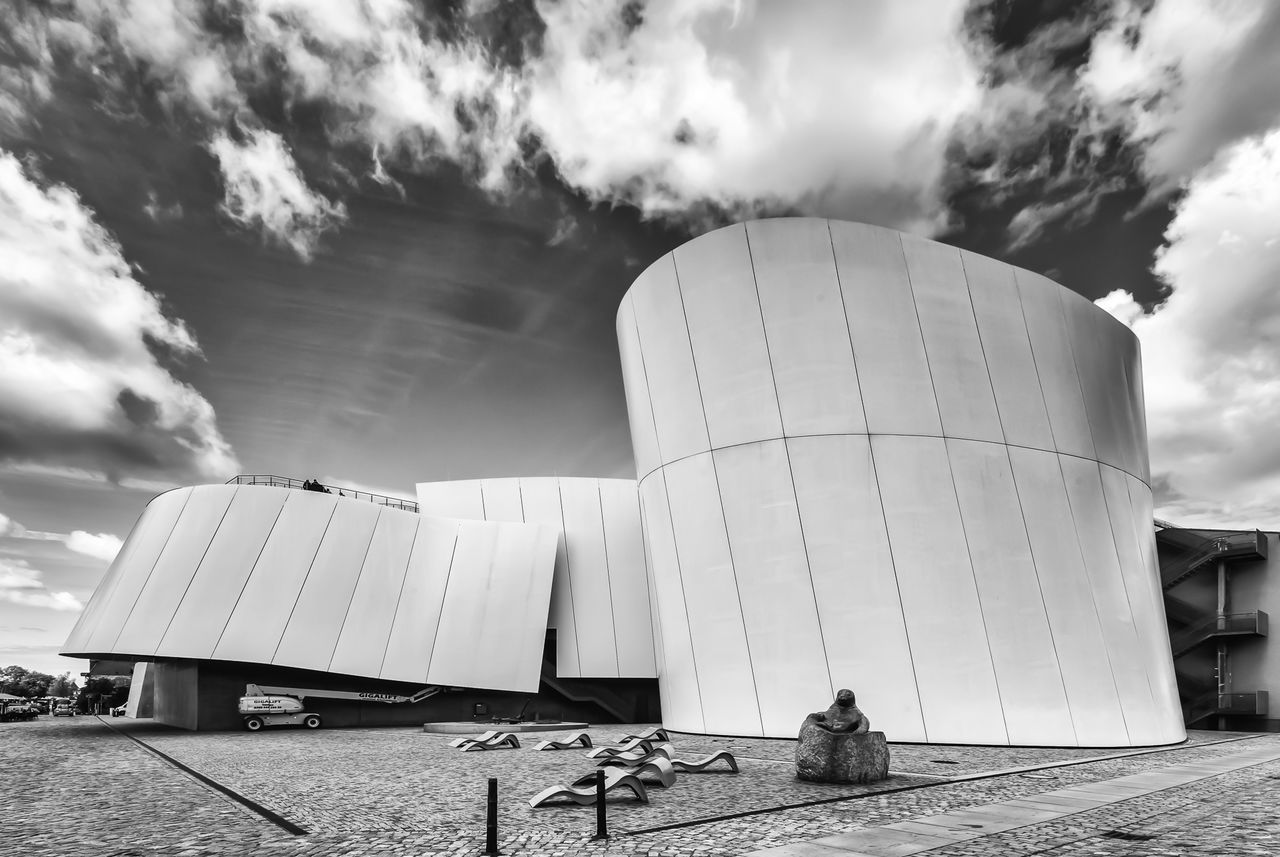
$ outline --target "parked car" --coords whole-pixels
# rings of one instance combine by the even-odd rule
[[[112,717],[117,717],[125,715],[126,711],[126,705],[119,705],[121,706],[114,707],[110,709],[110,713]]]
[[[54,708],[53,712],[53,716],[75,716],[75,711],[69,703],[61,703]]]

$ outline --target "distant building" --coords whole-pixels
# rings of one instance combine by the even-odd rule
[[[65,646],[65,654],[155,661],[156,719],[194,729],[235,726],[234,701],[245,683],[401,691],[426,684],[452,689],[412,707],[346,702],[325,714],[331,725],[465,718],[480,705],[602,720],[661,720],[681,732],[788,737],[844,685],[890,740],[1007,745],[1136,746],[1174,743],[1185,737],[1162,603],[1150,491],[1138,342],[1129,330],[1083,298],[1036,274],[934,242],[862,224],[801,218],[753,221],[702,235],[652,263],[624,297],[616,319],[638,480],[523,478],[419,484],[417,510],[269,484],[197,486],[163,494],[149,505]]]

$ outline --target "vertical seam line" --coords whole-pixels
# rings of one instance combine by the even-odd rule
[[[605,576],[608,589],[613,645],[615,656],[615,676],[620,678],[622,673],[620,651],[618,643],[618,633],[617,616],[614,606],[611,572],[611,567],[609,561],[607,530],[605,520],[603,494],[600,479],[595,480],[597,491],[598,506],[600,513],[602,542],[605,566]]]
[[[570,559],[569,539],[565,522],[565,517],[563,495],[560,477],[555,477],[560,514],[561,534],[565,547],[565,564],[570,610],[570,615],[573,626],[574,649],[577,660],[578,672],[580,677],[583,673],[578,628],[576,620],[576,607],[573,595],[572,566]]]
[[[413,537],[410,543],[410,548],[406,561],[405,567],[395,605],[392,611],[391,620],[379,665],[378,675],[380,679],[385,671],[386,659],[395,626],[395,619],[398,614],[410,567],[416,550],[418,534],[421,528],[422,520],[420,516],[416,523]]]
[[[136,607],[144,592],[148,583],[165,551],[170,540],[179,523],[195,489],[190,488],[183,502],[182,507],[173,522],[161,548],[152,564],[151,568],[138,591],[125,618],[115,636],[109,649],[114,650]]]
[[[257,554],[231,608],[216,641],[210,651],[210,659],[216,652],[241,600],[256,569],[278,523],[288,499],[288,494],[282,502]]]
[[[331,671],[333,660],[336,654],[337,647],[341,640],[342,634],[361,579],[364,573],[364,566],[366,562],[382,516],[384,507],[380,507],[362,557],[351,592],[339,631],[335,638],[328,661],[327,671]]]
[[[705,709],[702,702],[701,685],[697,667],[697,660],[694,648],[692,627],[689,615],[683,576],[683,564],[680,559],[671,512],[670,495],[665,476],[666,463],[661,450],[661,442],[657,427],[657,420],[653,405],[652,389],[649,382],[643,344],[639,324],[639,314],[635,310],[635,301],[633,300],[633,321],[636,331],[636,338],[646,390],[649,400],[651,418],[654,424],[654,440],[660,466],[650,473],[658,472],[662,481],[663,496],[666,504],[666,516],[672,538],[671,542],[676,561],[676,568],[681,600],[685,615],[684,632],[689,641],[690,657],[700,718],[704,729],[706,725]],[[674,272],[674,256],[667,254],[671,259]],[[690,354],[692,362],[692,347],[690,342]],[[665,643],[663,650],[665,663]],[[655,573],[655,587],[657,582]]]
[[[723,500],[714,453],[711,449],[709,423],[706,416],[706,407],[697,366],[697,360],[693,345],[678,267],[673,253],[671,257],[676,285],[687,336],[689,341],[691,359],[700,404],[708,439],[708,454],[712,468],[717,501],[724,530],[731,574],[733,578],[740,619],[742,623],[743,637],[754,696],[756,700],[757,719],[760,724],[761,735],[764,735],[763,716],[755,673],[745,615],[742,605],[741,593],[733,560],[733,550],[723,506]],[[673,517],[673,538],[674,536],[674,515]]]
[[[440,627],[443,620],[447,601],[447,595],[452,575],[452,570],[461,533],[464,522],[458,520],[456,524],[449,562],[446,572],[445,585],[441,593],[440,610],[432,637],[431,648],[427,658],[427,665],[423,680],[423,684],[431,684],[430,677],[434,660]]]
[[[158,654],[177,614],[203,564],[214,541],[240,489],[238,484],[233,491],[232,497],[220,518],[194,570],[159,639],[153,654]]]
[[[802,549],[804,553],[816,623],[823,654],[823,663],[828,676],[829,688],[834,698],[835,689],[814,579],[795,478],[791,460],[786,426],[782,411],[775,368],[773,363],[768,334],[751,244],[749,225],[744,225],[744,232],[763,336],[775,401],[777,405],[783,452],[786,459],[792,496],[795,505],[797,522]]]
[[[270,663],[274,665],[275,658],[291,623],[296,607],[310,574],[336,512],[337,501],[334,497],[329,518],[326,521],[325,527],[317,544],[306,573],[301,581],[292,606],[281,631],[280,636],[273,651]]]
[[[892,541],[890,537],[884,503],[879,481],[874,449],[856,356],[857,349],[854,343],[846,298],[844,292],[838,257],[834,245],[834,237],[829,218],[827,227],[842,308],[850,345],[850,351],[859,388],[859,400],[863,413],[867,442],[867,450],[880,511],[885,543],[888,550],[902,622],[902,626],[917,702],[917,709],[920,719],[920,723],[926,742],[928,737],[928,732],[911,641],[911,636],[902,597],[901,588]],[[905,255],[903,259],[905,269]]]

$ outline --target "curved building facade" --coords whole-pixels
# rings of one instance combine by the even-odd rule
[[[891,740],[991,744],[1110,746],[1164,744],[1184,738],[1155,561],[1138,343],[1129,330],[1089,302],[1041,276],[938,243],[866,225],[814,219],[780,219],[735,225],[694,239],[651,265],[624,296],[617,320],[647,555],[658,624],[658,669],[665,726],[683,731],[784,737],[842,686],[855,687],[862,707]]]
[[[556,630],[556,676],[563,678],[656,678],[650,595],[645,566],[635,480],[568,477],[527,477],[419,483],[416,491],[421,512],[492,521],[537,523],[553,528],[559,535],[547,628]]]
[[[329,494],[257,485],[201,485],[162,493],[147,506],[63,648],[66,654],[82,657],[116,656],[146,660],[237,662],[410,683],[537,692],[558,530],[534,524],[500,523],[423,515]],[[483,627],[503,627],[503,634],[476,634]]]

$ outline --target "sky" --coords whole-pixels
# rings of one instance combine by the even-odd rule
[[[87,666],[56,654],[142,508],[159,491],[251,473],[309,478],[411,499],[415,481],[525,475],[634,476],[613,320],[621,296],[643,267],[692,236],[749,217],[805,215],[850,219],[913,232],[1041,272],[1105,307],[1141,339],[1157,516],[1184,525],[1280,528],[1280,96],[1280,5],[1264,0],[793,0],[358,0],[10,0],[0,4],[0,660],[55,674]]]

